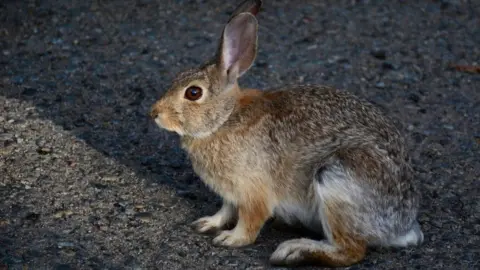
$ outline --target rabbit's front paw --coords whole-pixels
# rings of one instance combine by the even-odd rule
[[[199,219],[192,223],[192,225],[197,232],[202,233],[212,233],[212,232],[220,230],[223,225],[219,217],[214,215],[215,216],[209,216],[203,217]]]
[[[213,239],[213,243],[217,245],[235,247],[239,247],[243,246],[248,245],[254,242],[255,239],[250,239],[252,238],[247,236],[239,230],[234,229],[232,230],[226,230],[221,232],[218,236]]]
[[[200,233],[208,233],[215,232],[219,230],[228,225],[234,221],[235,215],[235,207],[231,204],[227,202],[224,202],[221,209],[213,216],[209,216],[203,217],[199,219],[192,223],[196,231]]]

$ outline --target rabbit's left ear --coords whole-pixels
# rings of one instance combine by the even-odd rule
[[[252,15],[256,16],[260,10],[262,5],[262,0],[245,0],[238,6],[232,14],[230,20],[234,18],[236,16],[241,13],[247,12],[252,14]]]
[[[239,14],[231,19],[229,23],[225,26],[220,46],[220,51],[218,54],[218,65],[223,73],[227,75],[229,81],[234,80],[243,75],[251,66],[256,58],[257,48],[257,36],[258,24],[255,16],[248,12],[244,12]]]

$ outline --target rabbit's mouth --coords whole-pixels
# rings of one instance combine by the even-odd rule
[[[154,119],[155,123],[162,129],[164,129],[168,131],[175,132],[181,136],[185,135],[184,134],[184,132],[182,128],[174,121],[173,121],[167,117],[162,113],[163,114],[158,114]]]

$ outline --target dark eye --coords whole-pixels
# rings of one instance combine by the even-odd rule
[[[194,86],[190,86],[192,87],[187,88],[185,94],[185,98],[192,101],[198,100],[202,95],[202,90],[200,87]]]

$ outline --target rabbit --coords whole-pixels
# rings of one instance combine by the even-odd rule
[[[212,241],[215,245],[237,247],[253,244],[267,221],[272,218],[278,218],[287,224],[301,223],[304,227],[323,234],[322,240],[303,238],[289,240],[280,244],[269,258],[271,265],[295,266],[304,264],[343,267],[358,263],[365,258],[367,249],[372,246],[401,247],[420,245],[424,238],[418,219],[420,192],[414,182],[413,170],[410,165],[404,138],[391,119],[372,104],[346,91],[327,86],[305,85],[284,86],[267,90],[240,88],[238,80],[253,65],[257,52],[258,13],[263,2],[246,0],[236,9],[223,30],[217,52],[211,59],[201,66],[180,72],[173,81],[169,89],[152,105],[150,116],[160,128],[179,135],[182,149],[186,150],[195,172],[210,189],[222,198],[222,205],[216,214],[198,219],[192,224],[199,233],[218,232]],[[229,223],[235,224],[231,230],[226,227]]]

